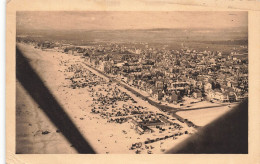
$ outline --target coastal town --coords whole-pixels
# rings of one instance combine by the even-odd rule
[[[39,41],[22,37],[22,38],[17,37],[17,43],[28,46],[38,51],[49,53],[53,52],[58,53],[62,58],[58,64],[66,69],[59,71],[64,73],[65,79],[68,83],[67,87],[73,90],[78,90],[86,93],[90,96],[85,102],[87,114],[93,118],[104,121],[99,130],[104,131],[108,125],[125,127],[119,132],[126,136],[127,142],[122,142],[123,145],[127,144],[127,151],[138,154],[164,153],[171,148],[175,144],[179,143],[196,132],[202,127],[214,120],[217,116],[201,124],[182,113],[200,109],[207,110],[207,108],[215,109],[222,108],[226,109],[219,116],[227,111],[240,102],[248,96],[248,69],[247,46],[235,46],[230,53],[218,51],[202,50],[198,50],[189,48],[183,44],[178,50],[172,49],[166,45],[161,47],[150,45],[147,43],[113,43],[93,44],[81,46],[67,43],[48,41]],[[113,153],[106,145],[105,150],[99,150],[103,153]],[[119,144],[119,140],[114,141],[107,139],[110,143]],[[84,117],[80,117],[80,121],[84,121]],[[117,132],[120,128],[113,130]],[[65,60],[65,56],[70,59]],[[100,138],[96,142],[101,142]],[[112,133],[109,137],[113,137]],[[71,57],[75,58],[73,61]]]
[[[17,154],[170,154],[174,153],[211,154],[243,152],[248,152],[248,128],[247,105],[249,90],[249,67],[248,12],[243,11],[119,11],[101,10],[103,11],[16,11],[16,42],[15,69],[16,74],[15,89],[15,114],[16,136],[15,149]],[[243,151],[238,150],[235,145],[239,145]]]
[[[69,44],[54,43],[47,41],[45,42],[32,42],[36,47],[45,50],[50,49],[69,54],[80,56],[84,59],[86,64],[104,73],[110,77],[118,80],[136,89],[155,100],[161,103],[167,103],[182,106],[186,98],[192,98],[197,100],[215,102],[239,102],[248,96],[248,69],[247,46],[234,47],[232,52],[223,54],[221,51],[200,51],[183,47],[179,50],[173,50],[165,47],[159,48],[154,48],[146,43],[110,44],[86,46],[77,46]]]

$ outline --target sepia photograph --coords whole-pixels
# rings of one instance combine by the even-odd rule
[[[248,154],[248,11],[243,11],[16,11],[16,48],[15,115],[15,154],[21,154]]]

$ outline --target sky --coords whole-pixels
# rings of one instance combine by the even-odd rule
[[[25,11],[21,12],[17,12],[17,30],[39,30],[45,29],[52,30],[108,30],[131,29],[142,29],[165,28],[200,28],[223,29],[228,28],[247,27],[248,21],[248,17],[247,12],[237,11],[230,12],[222,11],[211,11],[205,12],[193,11],[189,11],[153,12],[142,12],[132,11],[128,12],[124,11],[85,11],[87,12],[69,11]]]

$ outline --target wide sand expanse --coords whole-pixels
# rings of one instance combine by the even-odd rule
[[[178,115],[191,121],[195,124],[199,126],[204,126],[211,122],[220,117],[231,109],[227,106],[222,106],[220,107],[210,108],[194,110],[186,111],[176,112]],[[206,103],[205,106],[207,106]],[[204,105],[199,105],[202,106]]]

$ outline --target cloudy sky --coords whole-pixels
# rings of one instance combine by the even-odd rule
[[[53,30],[77,30],[81,29],[88,30],[104,30],[127,29],[141,29],[164,28],[211,28],[215,29],[224,28],[247,27],[247,12],[225,12],[221,11],[217,12],[196,12],[198,11],[190,12],[185,11],[183,12],[135,12],[137,11],[129,12],[113,12],[109,11],[105,12],[101,11],[94,12],[90,11],[86,12],[63,12],[59,11],[55,12],[48,12],[44,11],[40,12],[34,12],[17,12],[17,29],[20,30],[55,29]]]

